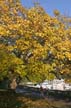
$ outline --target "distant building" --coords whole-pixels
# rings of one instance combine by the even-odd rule
[[[52,86],[53,90],[65,90],[65,84],[64,79],[58,80],[59,79],[54,79],[53,82]]]
[[[39,88],[43,87],[41,88],[46,89],[49,90],[47,89],[52,90],[63,90],[61,91],[65,90],[63,91],[67,90],[71,90],[71,85],[67,83],[65,83],[64,79],[59,79],[61,80],[57,79],[53,79],[55,80],[46,80],[40,84],[36,83],[38,84],[36,84],[32,82],[27,82],[25,83],[23,82],[18,85],[22,85],[25,86],[23,85],[30,87]]]
[[[65,83],[64,79],[59,79],[61,80],[57,79],[55,79],[51,81],[47,80],[45,80],[41,85],[42,87],[50,90],[71,90],[71,85],[67,83]]]

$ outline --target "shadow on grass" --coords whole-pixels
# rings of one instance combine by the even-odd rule
[[[17,96],[14,92],[8,91],[0,91],[0,108],[21,108],[22,104],[22,102],[18,100]]]
[[[9,90],[7,91],[0,91],[0,108],[48,108],[48,101],[47,104],[46,102],[44,104],[44,102],[41,103],[42,100],[43,102],[43,98],[44,97],[39,97],[34,94],[35,96],[34,98],[33,94],[29,93],[31,94],[25,94],[27,95],[23,94],[19,94],[18,92],[18,94],[13,91]],[[45,104],[46,103],[46,104],[47,105],[43,105]],[[42,107],[41,105],[42,103]]]
[[[39,97],[38,95],[36,96],[37,95],[32,93],[28,94],[19,94],[18,92],[18,94],[13,91],[9,90],[7,91],[0,91],[0,108],[63,108],[61,107],[67,108],[71,108],[71,103],[67,105],[66,104],[66,103],[61,102],[63,101],[60,102],[55,100],[51,100],[47,98],[45,98],[42,96],[40,95]]]

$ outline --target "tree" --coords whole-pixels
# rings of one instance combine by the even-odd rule
[[[56,16],[54,17],[50,17],[44,10],[40,5],[35,6],[29,9],[24,8],[21,4],[20,1],[20,0],[13,1],[15,0],[1,0],[0,3],[1,12],[0,13],[0,46],[2,47],[2,51],[4,49],[8,52],[7,54],[4,50],[3,52],[6,58],[6,64],[7,62],[5,69],[6,67],[8,74],[9,72],[9,68],[12,68],[11,71],[14,71],[14,76],[16,72],[17,73],[16,76],[17,76],[19,72],[20,77],[23,73],[24,70],[24,77],[28,78],[28,80],[35,81],[39,82],[45,80],[43,79],[48,78],[48,72],[50,75],[50,79],[54,78],[54,76],[60,78],[62,77],[67,78],[71,77],[70,70],[71,70],[70,66],[71,62],[71,47],[70,42],[71,38],[70,27],[66,29],[65,26],[66,26],[65,23],[61,22]],[[8,59],[12,58],[10,59],[12,59],[8,64]],[[56,15],[60,15],[57,11],[56,14]],[[2,73],[4,73],[4,69],[3,71],[1,70]],[[10,65],[11,67],[8,66]],[[2,70],[2,65],[1,68]],[[10,76],[9,78],[11,78]],[[9,55],[11,56],[8,56]],[[3,58],[2,59],[3,61]],[[23,65],[20,65],[21,64]]]
[[[22,60],[18,58],[13,54],[12,53],[10,54],[7,50],[6,48],[5,50],[5,46],[1,45],[0,46],[0,81],[1,81],[5,78],[6,78],[10,81],[9,82],[13,83],[11,82],[14,81],[16,79],[17,81],[17,77],[18,79],[20,75],[21,79],[23,77],[26,75],[25,69],[25,65],[24,65]],[[11,85],[12,85],[12,84],[11,83]]]
[[[66,30],[67,29],[70,27],[71,27],[71,17],[67,15],[61,15],[59,11],[58,10],[54,10],[54,14],[57,19],[62,23],[64,24]]]

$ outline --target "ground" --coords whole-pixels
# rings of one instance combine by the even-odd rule
[[[18,94],[12,91],[0,91],[0,108],[60,108],[64,107],[65,108],[71,108],[71,101],[70,101],[67,99],[63,100],[65,99],[60,100],[62,99],[57,99],[46,97],[47,98],[43,97],[44,98],[34,97],[29,95],[28,97],[28,95],[26,96],[23,94]]]

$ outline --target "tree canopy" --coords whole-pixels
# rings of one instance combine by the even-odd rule
[[[7,77],[11,78],[11,76],[13,77],[19,75],[24,78],[28,78],[28,80],[40,82],[44,80],[45,79],[52,79],[56,77],[61,78],[70,79],[71,77],[71,35],[70,18],[65,17],[61,17],[59,12],[57,11],[58,10],[54,11],[55,15],[55,17],[52,17],[47,14],[43,8],[39,5],[37,5],[29,9],[23,7],[20,1],[21,0],[0,0],[0,44],[0,79],[2,79],[7,76]]]

